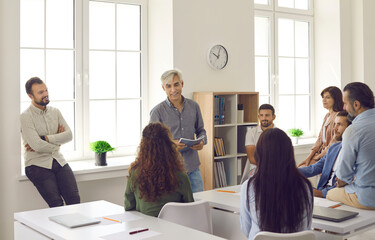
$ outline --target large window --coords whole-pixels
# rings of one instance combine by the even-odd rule
[[[255,88],[260,94],[260,104],[267,103],[274,105],[277,114],[276,123],[279,127],[285,130],[292,128],[302,128],[306,135],[311,135],[312,131],[311,127],[313,95],[312,82],[313,84],[312,28],[313,19],[312,14],[312,0],[254,0],[255,6],[255,19],[254,23],[255,41]]]
[[[145,83],[144,85],[147,52],[146,33],[147,25],[145,0],[114,0],[110,1],[74,0],[21,0],[20,53],[21,111],[25,110],[31,102],[25,92],[24,84],[30,77],[37,76],[45,81],[49,90],[49,94],[51,101],[50,105],[59,108],[72,130],[74,137],[73,141],[62,146],[62,150],[69,159],[78,159],[87,158],[92,154],[89,150],[89,143],[98,140],[106,140],[117,149],[115,155],[123,155],[134,154],[140,139],[143,118]]]

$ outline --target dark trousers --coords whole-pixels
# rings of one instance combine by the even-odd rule
[[[67,205],[80,203],[80,198],[77,185],[76,180],[70,167],[67,163],[62,167],[54,158],[52,168],[52,169],[43,168],[34,165],[26,167],[25,170],[26,175],[35,186],[43,198],[47,203],[51,207],[63,206],[64,204],[63,199]]]

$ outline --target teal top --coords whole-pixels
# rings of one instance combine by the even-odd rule
[[[125,198],[124,205],[126,211],[136,210],[144,214],[157,217],[161,209],[166,203],[171,202],[194,202],[191,185],[188,176],[185,172],[177,172],[177,177],[179,181],[179,184],[175,192],[167,194],[162,195],[156,202],[151,202],[147,201],[144,196],[141,200],[140,197],[140,192],[137,185],[132,190],[135,179],[134,169],[132,169],[129,176],[125,193]]]

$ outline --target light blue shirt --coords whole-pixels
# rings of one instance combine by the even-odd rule
[[[345,131],[343,135],[342,148],[341,153],[338,158],[339,164],[336,174],[338,178],[348,183],[345,187],[346,193],[355,193],[360,204],[367,207],[375,207],[375,107],[374,109],[370,109],[360,114],[354,119],[352,123]]]

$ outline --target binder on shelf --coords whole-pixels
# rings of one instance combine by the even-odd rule
[[[223,160],[218,162],[214,162],[215,186],[216,188],[225,187],[227,186],[227,183],[225,169]]]
[[[218,166],[217,162],[214,162],[214,176],[215,182],[214,184],[215,188],[219,188],[220,187],[219,180]]]
[[[219,125],[220,124],[220,120],[219,111],[220,105],[219,101],[220,101],[218,96],[216,94],[214,97],[214,123],[215,125]]]
[[[225,123],[224,115],[225,107],[225,98],[223,97],[219,97],[219,123],[220,125]]]

